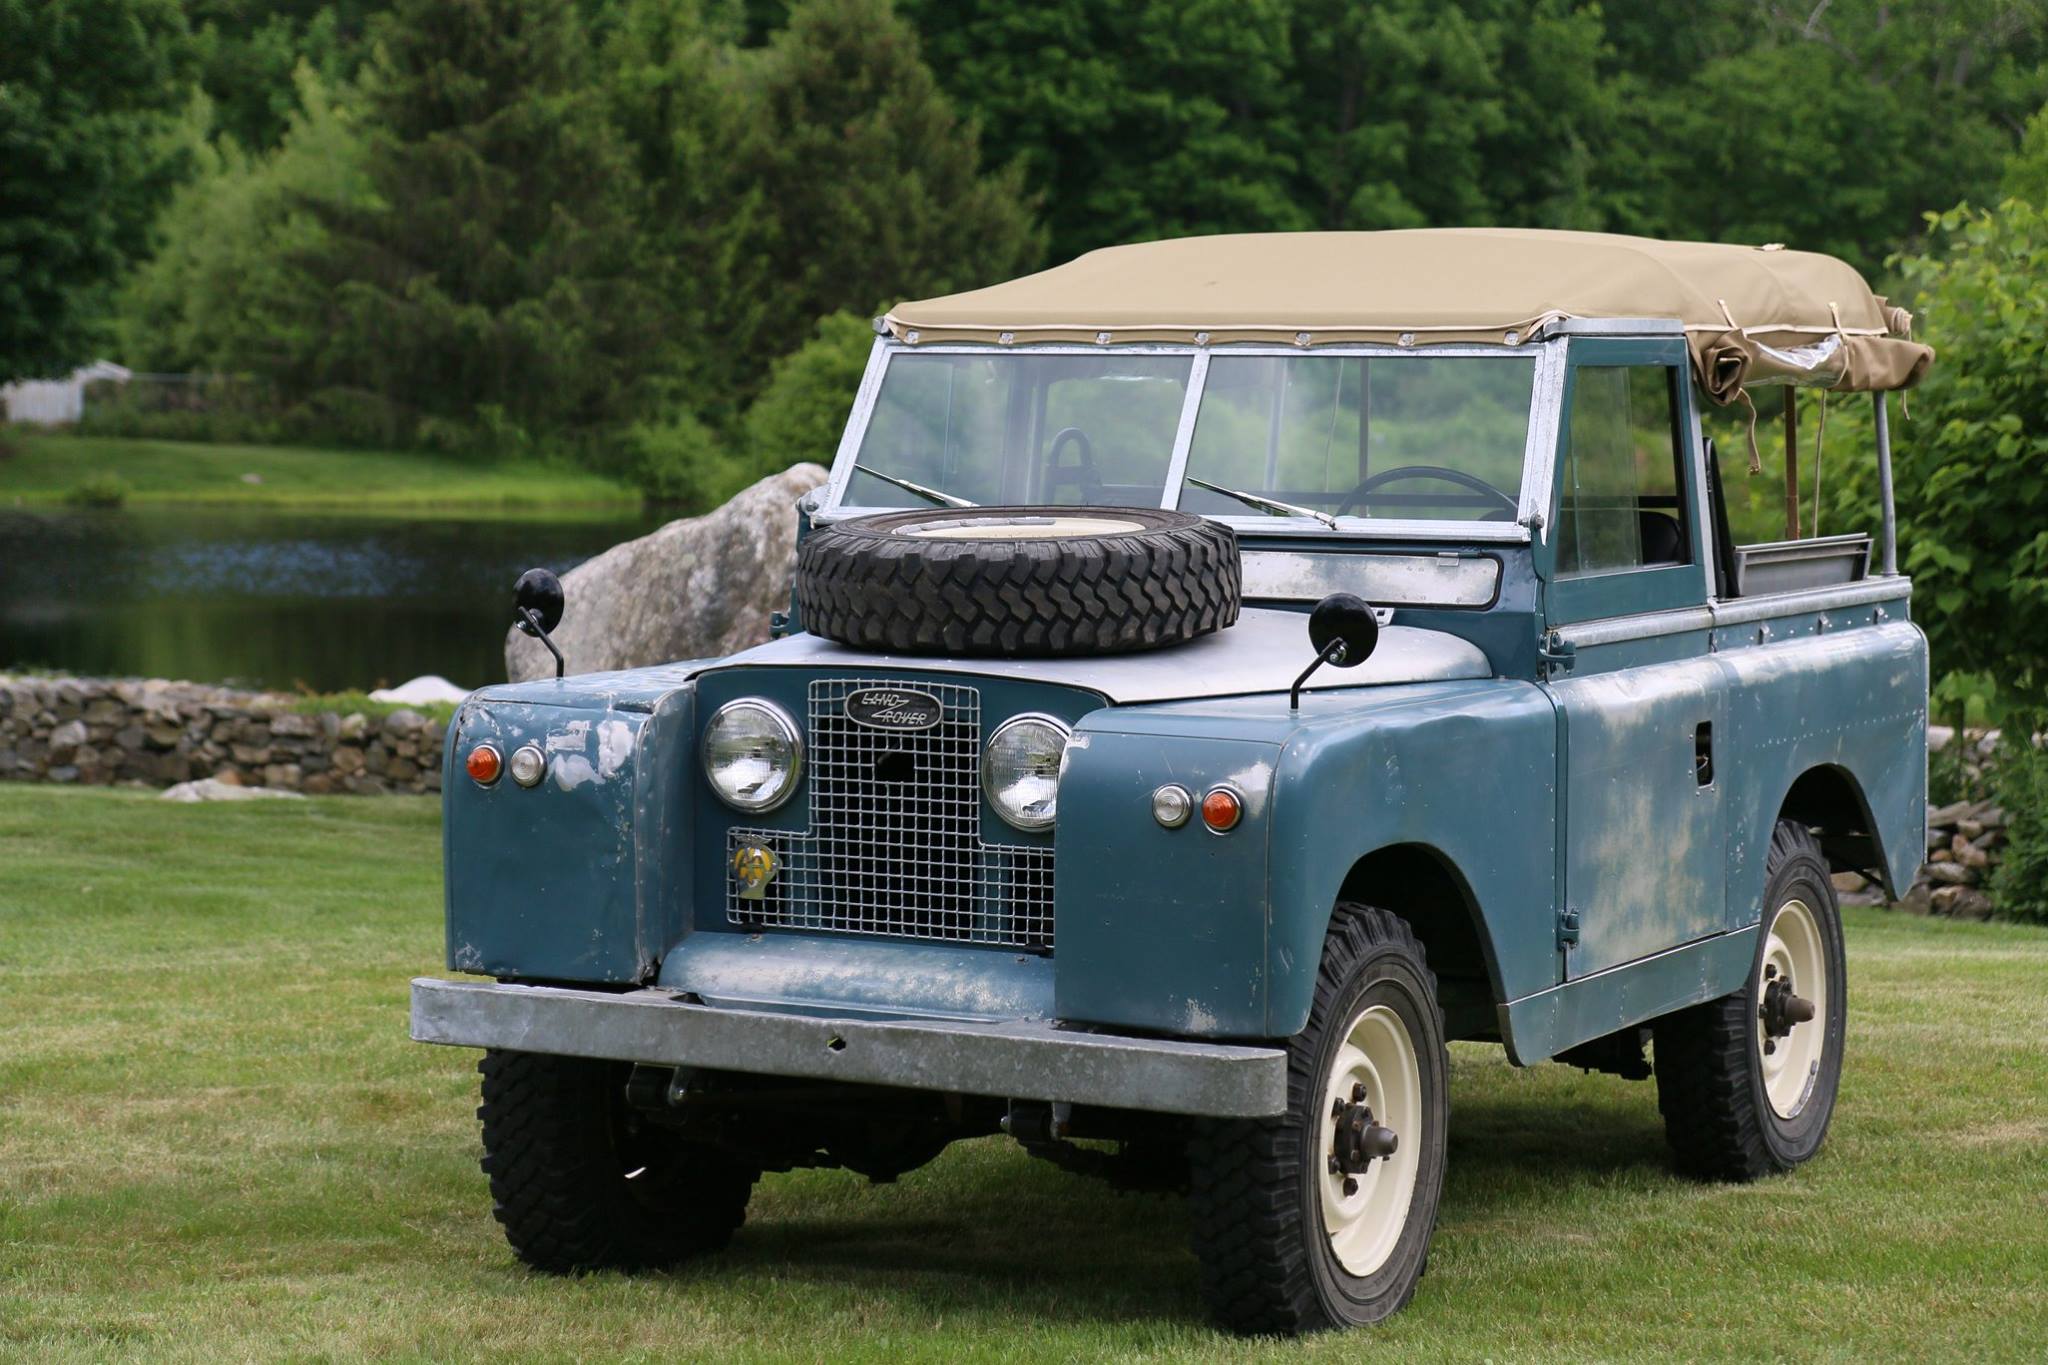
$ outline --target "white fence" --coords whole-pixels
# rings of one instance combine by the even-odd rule
[[[130,370],[106,361],[97,361],[62,379],[21,381],[0,387],[0,403],[4,403],[5,420],[16,423],[51,426],[76,424],[83,415],[85,387],[88,383],[100,380],[127,381],[132,377]]]

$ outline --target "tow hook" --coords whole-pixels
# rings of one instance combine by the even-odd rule
[[[1334,1103],[1332,1112],[1333,1130],[1332,1150],[1328,1158],[1329,1173],[1344,1175],[1343,1193],[1347,1198],[1357,1192],[1357,1177],[1366,1171],[1373,1160],[1391,1157],[1398,1149],[1398,1135],[1391,1129],[1377,1123],[1370,1107],[1366,1105],[1366,1089],[1362,1083],[1354,1083],[1349,1101],[1339,1099]]]
[[[1765,983],[1758,1016],[1766,1036],[1761,1047],[1766,1056],[1774,1053],[1777,1040],[1788,1036],[1794,1026],[1811,1021],[1815,1016],[1815,1006],[1811,1001],[1794,993],[1789,976],[1780,978],[1775,964],[1765,966]]]

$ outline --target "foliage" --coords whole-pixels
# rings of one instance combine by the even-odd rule
[[[723,107],[697,100],[706,120],[699,145],[713,147],[719,200],[711,210],[711,235],[728,247],[699,275],[700,255],[670,257],[684,270],[675,283],[705,344],[695,353],[692,377],[702,398],[715,403],[751,397],[774,359],[792,350],[819,317],[846,307],[870,314],[889,302],[995,282],[1036,263],[1043,246],[1018,171],[981,172],[976,131],[960,121],[921,57],[918,36],[885,0],[801,0],[767,47],[729,61],[731,87]]]
[[[325,241],[317,209],[361,212],[374,204],[360,142],[349,112],[334,100],[326,83],[307,65],[295,72],[296,105],[274,153],[252,156],[230,140],[203,146],[198,173],[177,191],[158,222],[156,255],[130,277],[122,295],[119,326],[123,355],[133,368],[178,372],[237,373],[271,368],[279,357],[314,346],[317,315],[306,306],[307,281],[295,261]]]
[[[741,438],[749,468],[760,478],[805,460],[830,465],[875,337],[869,319],[843,311],[821,319],[814,336],[800,348],[775,363],[765,389],[746,414]]]
[[[1061,0],[1021,7],[1004,0],[905,0],[943,85],[983,122],[996,160],[1020,159],[1045,203],[1056,260],[1114,241],[1205,231],[1506,223],[1724,240],[1779,241],[1840,253],[1870,271],[1915,231],[1922,208],[1991,192],[2017,125],[2048,96],[2048,27],[2040,0],[1956,0],[1914,7],[1864,0],[1792,8],[1751,0],[1597,7],[1574,0],[1258,0],[1243,4]]]
[[[65,492],[64,501],[71,506],[89,509],[117,509],[125,504],[133,491],[128,483],[117,475],[109,472],[101,472],[89,476]]]
[[[1916,334],[1934,346],[1940,358],[1923,385],[1908,397],[1913,420],[1893,422],[1901,565],[1916,578],[1916,613],[1939,669],[1994,675],[2020,722],[2048,714],[2048,390],[2040,381],[2048,365],[2048,340],[2040,321],[2048,312],[2048,216],[2027,203],[2011,199],[1994,211],[1961,208],[1930,218],[1937,254],[1904,259],[1899,267],[1920,313]],[[1869,486],[1873,471],[1850,464],[1842,470],[1844,489]]]
[[[677,410],[664,417],[638,422],[624,433],[625,474],[644,495],[654,501],[699,510],[718,504],[751,482],[745,464],[733,456],[714,430],[688,410]]]
[[[637,188],[625,151],[596,97],[596,71],[573,0],[402,0],[377,24],[378,50],[363,82],[364,168],[374,198],[368,204],[313,206],[325,234],[294,261],[312,285],[302,347],[286,349],[259,367],[291,395],[364,397],[387,410],[394,431],[415,440],[482,428],[490,446],[549,433],[600,432],[634,409],[659,357],[663,309],[647,280],[633,217]]]
[[[1991,773],[1994,796],[2007,814],[2007,846],[1990,888],[2002,916],[2048,925],[2048,751],[2024,737],[2024,732],[2007,729]]]
[[[186,0],[197,55],[198,85],[208,98],[212,127],[219,137],[251,151],[273,148],[288,134],[296,115],[310,108],[302,102],[305,71],[313,71],[330,90],[353,78],[366,52],[370,19],[385,7],[381,0],[267,0],[259,5],[246,0]]]
[[[186,22],[174,0],[0,0],[0,380],[63,372],[91,358],[106,290],[122,268],[142,252],[151,220],[170,188],[180,151],[171,133],[186,94],[180,80]]]

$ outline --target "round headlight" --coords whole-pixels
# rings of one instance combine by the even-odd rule
[[[722,800],[742,811],[765,812],[780,806],[794,791],[802,768],[803,746],[796,724],[785,711],[762,699],[745,699],[727,703],[714,714],[706,729],[701,750],[706,778]]]
[[[1023,715],[1006,722],[995,731],[984,752],[981,767],[983,790],[991,805],[1004,821],[1021,830],[1043,831],[1055,823],[1060,763],[1071,732],[1063,723],[1043,715]]]

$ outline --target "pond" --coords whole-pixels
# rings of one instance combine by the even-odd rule
[[[503,640],[510,617],[511,586],[521,570],[538,564],[561,572],[662,522],[658,513],[548,522],[342,515],[190,508],[137,508],[109,512],[0,508],[0,669],[34,667],[84,675],[147,676],[321,692],[375,688],[434,672],[467,687],[504,679]]]

